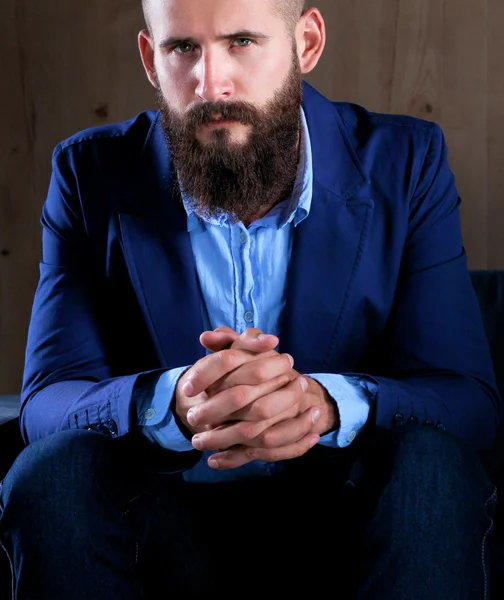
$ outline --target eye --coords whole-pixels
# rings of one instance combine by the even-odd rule
[[[183,42],[177,45],[178,46],[173,47],[172,51],[173,51],[180,54],[187,54],[193,50],[194,46],[190,43],[186,42]]]
[[[253,44],[253,41],[248,38],[237,38],[234,43],[235,43],[239,46],[237,47],[247,47]]]

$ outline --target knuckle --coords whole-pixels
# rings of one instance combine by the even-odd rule
[[[258,451],[256,448],[250,447],[245,450],[245,455],[247,459],[252,460],[257,460],[258,456]]]
[[[280,375],[277,380],[278,388],[279,389],[283,388],[289,384],[291,380],[290,376],[286,373],[281,375]]]
[[[183,384],[184,383],[189,379],[195,380],[199,378],[201,376],[202,370],[202,366],[199,362],[194,365],[187,371],[183,375],[180,380]]]
[[[262,382],[268,380],[267,365],[259,361],[252,366],[251,371],[251,375],[255,382]]]
[[[235,369],[238,363],[238,353],[234,349],[222,350],[218,355],[222,365],[223,369],[227,372]]]
[[[262,421],[267,420],[271,418],[271,411],[267,405],[266,403],[263,403],[257,402],[254,408],[254,414],[256,418]]]
[[[237,386],[229,390],[229,399],[232,406],[234,408],[237,410],[242,408],[247,402],[247,391],[245,387],[241,386]]]
[[[250,422],[243,422],[238,425],[240,434],[243,438],[247,440],[253,440],[256,436],[256,428],[254,423]]]
[[[274,433],[272,432],[267,431],[265,432],[259,436],[261,447],[268,448],[274,448],[276,445],[276,437]]]

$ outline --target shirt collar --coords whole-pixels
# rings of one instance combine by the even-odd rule
[[[274,207],[262,218],[254,222],[251,226],[269,226],[280,229],[291,223],[296,227],[300,223],[309,215],[311,207],[313,186],[313,164],[311,143],[309,131],[303,107],[301,109],[301,134],[300,157],[296,181],[291,197],[283,201]],[[187,214],[187,231],[191,232],[205,223],[212,225],[222,226],[228,222],[228,218],[225,213],[211,218],[201,218],[191,205],[189,198],[182,192],[183,204]]]

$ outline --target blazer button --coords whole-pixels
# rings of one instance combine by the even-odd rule
[[[434,425],[433,421],[432,421],[428,419],[424,421],[424,426],[432,426]]]
[[[437,429],[441,430],[442,431],[446,431],[446,427],[441,423],[438,423],[437,425]]]
[[[418,419],[415,415],[409,417],[408,422],[410,424],[418,424]]]
[[[395,426],[402,426],[404,423],[404,417],[401,413],[397,413],[394,417],[394,422]]]

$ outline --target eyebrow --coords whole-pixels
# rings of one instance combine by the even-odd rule
[[[234,33],[218,35],[216,39],[219,41],[231,40],[241,38],[248,38],[268,40],[270,37],[258,32],[247,30],[243,30]],[[188,44],[197,45],[198,43],[196,39],[192,37],[185,37],[173,36],[163,39],[159,45],[160,48],[163,49],[185,43]]]

